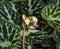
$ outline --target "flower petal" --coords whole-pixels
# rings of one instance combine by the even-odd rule
[[[28,27],[31,29],[35,29],[35,27],[33,26]]]
[[[38,20],[34,15],[32,18],[34,23],[36,24],[38,21]]]
[[[31,24],[30,23],[30,20],[29,19],[25,19],[26,26],[27,25]]]

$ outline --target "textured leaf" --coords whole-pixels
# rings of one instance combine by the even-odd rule
[[[0,6],[0,18],[5,19],[12,23],[18,25],[22,25],[20,24],[21,22],[21,17],[19,13],[18,14],[19,7],[17,3],[11,2],[7,2],[9,3],[6,3]]]
[[[60,5],[60,0],[47,0],[48,5],[49,4],[53,4]]]
[[[32,45],[32,44],[40,42],[45,38],[46,32],[38,31],[34,33],[31,32],[27,37],[26,35],[26,41],[27,43]]]
[[[57,26],[54,31],[52,36],[54,40],[58,43],[60,43],[60,26]]]
[[[26,32],[25,36],[26,34],[25,39],[25,43],[26,49],[30,49],[28,48],[32,49],[34,48],[33,45],[33,44],[40,43],[45,37],[45,33],[47,32],[44,32],[36,30],[30,30],[26,31]]]
[[[22,0],[22,6],[21,7],[22,13],[26,13],[30,15],[37,14],[39,14],[40,13],[42,8],[44,5],[43,1],[41,0]]]
[[[60,7],[59,7],[55,5],[48,5],[44,7],[41,12],[42,18],[47,21],[50,26],[53,27],[57,25],[55,24],[59,25],[60,23]]]
[[[13,2],[18,2],[22,0],[0,0],[0,5],[1,3],[10,2],[10,1]]]
[[[31,33],[35,33],[39,31],[37,30],[32,30],[30,29],[26,31],[25,35],[27,36]]]
[[[11,0],[11,2],[20,2],[22,0]]]
[[[60,44],[57,44],[57,49],[60,49]]]
[[[0,46],[5,47],[10,47],[8,46],[12,47],[10,46],[20,47],[21,42],[19,41],[21,41],[21,37],[20,34],[21,28],[18,26],[14,25],[11,23],[10,23],[7,21],[0,18]],[[5,44],[5,45],[4,46],[4,44]]]

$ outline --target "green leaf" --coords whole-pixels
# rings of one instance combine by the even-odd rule
[[[58,43],[60,43],[60,26],[57,26],[54,31],[52,35],[53,39]]]
[[[12,47],[10,46],[20,47],[21,43],[21,38],[20,33],[21,29],[20,26],[15,25],[11,23],[6,20],[0,18],[0,46],[5,47]]]
[[[22,0],[21,4],[22,3],[21,9],[23,14],[24,13],[25,13],[29,15],[38,14],[40,14],[42,7],[43,9],[44,3],[42,0]]]
[[[0,42],[0,46],[5,47],[10,47],[11,46],[11,42],[7,41],[3,42]]]
[[[25,32],[25,36],[27,36],[31,33],[35,33],[39,31],[40,30],[33,30],[29,29]]]
[[[0,0],[0,4],[7,2],[18,2],[22,0]]]
[[[57,44],[57,49],[60,49],[60,44]]]
[[[16,47],[12,47],[12,49],[19,49]]]
[[[21,17],[18,11],[19,10],[19,6],[18,3],[10,2],[6,3],[5,3],[1,5],[0,6],[0,18],[7,20],[13,24],[20,25],[21,23]]]
[[[59,7],[55,5],[51,5],[53,4],[49,5],[48,5],[43,8],[41,12],[42,18],[47,21],[47,22],[51,27],[55,27],[55,26],[60,24],[60,7]]]
[[[45,38],[46,32],[38,31],[34,33],[32,31],[27,37],[26,35],[26,40],[27,44],[31,44],[31,45],[35,43],[36,42],[40,42]]]
[[[49,4],[53,4],[60,5],[60,0],[47,0],[48,5]]]

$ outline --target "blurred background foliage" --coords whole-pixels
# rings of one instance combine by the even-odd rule
[[[25,45],[26,45],[26,49],[33,49],[34,48],[33,45],[34,43],[38,43],[39,41],[39,43],[45,40],[46,33],[47,33],[47,37],[49,38],[53,38],[58,44],[57,43],[57,48],[59,48],[60,49],[60,38],[59,40],[60,36],[60,19],[59,21],[60,17],[59,18],[60,14],[60,7],[59,9],[60,5],[60,0],[0,0],[0,48],[3,49],[10,49],[8,48],[13,49],[20,49],[18,48],[22,49],[22,34],[23,30],[21,29],[23,29],[21,25],[22,25],[22,21],[21,14],[24,13],[28,16],[36,16],[38,19],[39,28],[36,30],[27,30],[26,36],[26,40]],[[50,16],[51,14],[51,18],[48,20],[49,17],[47,16]],[[50,7],[50,4],[54,4],[56,5],[51,5]],[[59,19],[58,20],[56,19],[58,16]],[[54,27],[53,29],[53,25],[57,25]],[[50,12],[51,10],[52,12],[53,13]],[[58,8],[56,7],[59,6]]]

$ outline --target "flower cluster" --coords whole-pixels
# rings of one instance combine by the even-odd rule
[[[34,29],[38,28],[37,22],[38,24],[38,19],[34,16],[30,16],[28,17],[24,14],[22,14],[22,23],[23,27],[30,28],[30,29]]]

